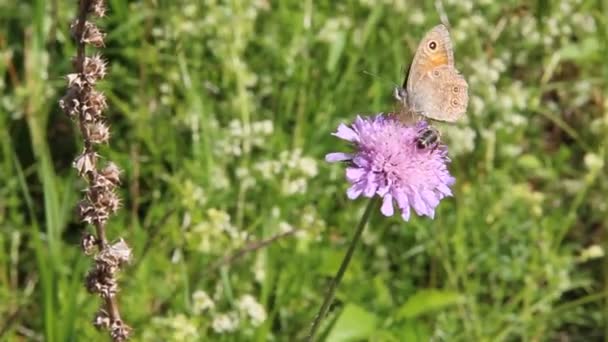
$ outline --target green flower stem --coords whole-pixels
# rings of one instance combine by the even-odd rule
[[[374,196],[369,202],[361,219],[344,258],[335,277],[331,283],[328,291],[324,299],[324,301],[314,321],[306,341],[313,341],[314,336],[318,329],[321,322],[327,313],[329,307],[333,300],[335,293],[337,287],[341,281],[346,270],[352,258],[353,253],[357,244],[368,221],[372,211],[378,201],[378,197]]]

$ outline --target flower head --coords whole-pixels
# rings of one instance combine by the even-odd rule
[[[410,206],[417,214],[433,218],[435,210],[441,199],[452,194],[450,187],[455,181],[447,169],[448,158],[446,146],[439,144],[435,147],[422,148],[416,143],[420,135],[429,125],[424,121],[408,125],[390,115],[380,114],[373,117],[358,117],[352,125],[341,124],[333,135],[353,143],[356,149],[354,153],[331,153],[326,156],[327,162],[350,161],[350,165],[346,170],[346,178],[351,184],[346,195],[352,200],[362,195],[370,198],[378,194],[383,200],[381,211],[385,216],[393,216],[395,203],[406,221],[410,219]]]
[[[230,312],[228,313],[220,314],[215,317],[212,322],[212,328],[216,333],[220,334],[225,333],[229,333],[235,331],[239,327],[240,321],[237,312]]]
[[[246,314],[246,315],[250,317],[253,326],[259,326],[266,320],[267,316],[265,309],[252,295],[243,295],[237,303],[239,310]]]
[[[215,308],[215,303],[211,298],[206,292],[201,290],[196,290],[192,295],[192,309],[195,314],[200,314],[208,310]]]

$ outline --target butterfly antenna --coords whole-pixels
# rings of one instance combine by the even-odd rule
[[[441,0],[436,0],[435,2],[435,6],[440,18],[441,22],[450,30],[450,26],[448,17],[442,2]]]
[[[391,81],[381,77],[378,75],[373,73],[366,70],[362,70],[363,73],[376,78],[385,82],[386,83],[390,84],[394,87],[399,87],[399,85]]]

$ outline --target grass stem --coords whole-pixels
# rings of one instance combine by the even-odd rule
[[[309,334],[305,341],[313,341],[314,336],[327,312],[333,300],[335,293],[337,287],[341,281],[346,270],[352,258],[355,249],[367,223],[371,214],[373,208],[375,208],[378,201],[377,197],[373,197],[369,202],[361,219],[344,258],[335,277],[332,281],[325,297],[322,305],[313,323]]]

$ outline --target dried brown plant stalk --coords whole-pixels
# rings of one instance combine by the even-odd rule
[[[78,16],[70,26],[72,36],[77,46],[77,54],[73,60],[75,72],[67,75],[68,87],[66,94],[59,102],[61,108],[78,126],[83,139],[83,152],[75,158],[74,165],[79,175],[88,183],[84,191],[85,195],[78,205],[78,210],[81,220],[95,227],[95,233],[85,233],[80,244],[85,254],[93,257],[94,262],[86,277],[86,287],[88,291],[99,295],[103,302],[92,323],[98,328],[108,330],[113,341],[126,341],[132,329],[122,322],[116,298],[118,290],[117,275],[121,267],[129,262],[132,256],[131,250],[122,238],[112,244],[107,240],[106,225],[110,216],[120,208],[120,200],[115,190],[120,182],[120,172],[116,164],[110,162],[100,165],[100,159],[96,149],[97,145],[108,142],[110,135],[109,127],[102,113],[108,108],[104,94],[95,89],[96,83],[105,77],[107,65],[99,53],[89,56],[85,54],[87,44],[97,48],[103,47],[105,36],[93,22],[86,20],[90,16],[100,18],[104,16],[106,7],[103,0],[80,0]]]

